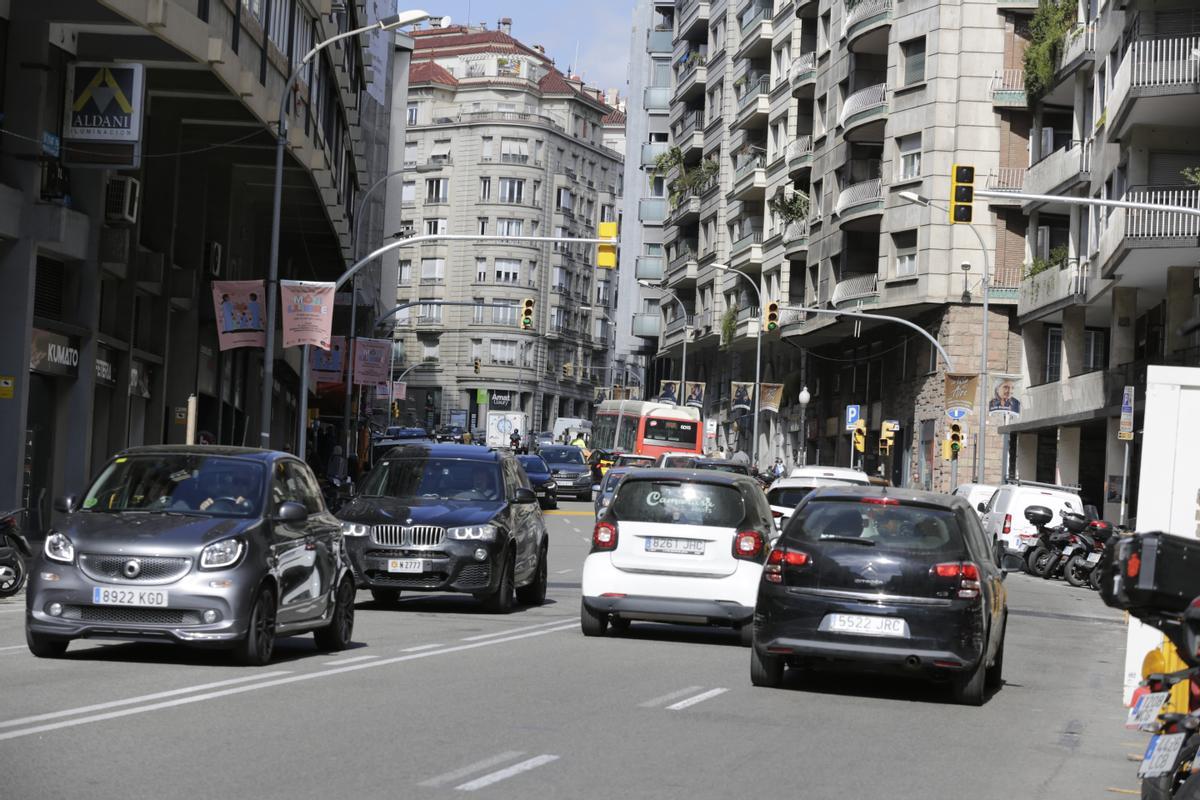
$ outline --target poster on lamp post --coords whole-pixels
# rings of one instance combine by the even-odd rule
[[[772,384],[764,383],[760,385],[760,393],[759,410],[778,413],[782,398],[783,390],[783,384]]]
[[[326,349],[330,349],[335,286],[334,282],[314,282],[281,280],[283,336],[283,347],[288,347],[308,345]]]
[[[335,336],[330,338],[330,346],[328,350],[317,348],[310,349],[310,371],[318,384],[325,383],[340,383],[344,378],[346,361],[345,357],[347,345],[345,336]]]
[[[690,407],[699,408],[703,408],[704,404],[705,383],[701,382],[686,382],[686,397],[685,404]]]
[[[733,411],[749,412],[752,408],[753,402],[754,382],[732,382],[732,403],[731,407]]]
[[[355,343],[353,383],[357,385],[376,385],[381,383],[386,384],[388,380],[390,340],[382,339],[356,338]]]
[[[1002,414],[1009,418],[1020,417],[1021,409],[1020,389],[1022,377],[1018,375],[994,375],[992,379],[992,396],[988,402],[988,414]]]
[[[979,376],[977,374],[953,373],[948,372],[945,376],[945,388],[944,397],[946,409],[964,409],[968,414],[974,412],[975,401],[977,396]]]
[[[245,281],[212,281],[213,302],[216,314],[219,349],[223,351],[244,347],[265,347],[264,283],[260,280]]]

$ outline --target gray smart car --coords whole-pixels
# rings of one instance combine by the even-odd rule
[[[147,641],[232,648],[239,662],[257,666],[270,662],[276,636],[312,631],[321,650],[342,650],[350,643],[353,629],[355,589],[338,520],[326,510],[318,485],[307,465],[286,453],[231,447],[158,446],[128,449],[108,462],[82,500],[70,495],[55,504],[64,513],[63,524],[49,533],[32,572],[27,594],[26,635],[29,649],[39,657],[60,657],[73,639],[86,638]]]

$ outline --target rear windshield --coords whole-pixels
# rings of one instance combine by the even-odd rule
[[[580,465],[584,464],[582,453],[577,447],[543,447],[540,451],[541,456],[548,462],[557,463],[576,464]]]
[[[800,512],[792,517],[783,535],[785,543],[804,544],[826,541],[860,543],[885,551],[900,551],[925,554],[938,558],[957,559],[963,557],[966,551],[964,537],[954,513],[949,510],[900,505],[881,505],[851,501],[816,501],[807,504]]]
[[[540,456],[520,456],[518,460],[527,471],[542,473],[548,472],[549,468]]]
[[[694,456],[683,455],[685,456],[668,456],[663,458],[663,468],[679,468],[691,466],[695,460]]]
[[[623,454],[617,456],[614,462],[614,466],[644,466],[654,464],[654,459],[648,457]]]
[[[713,462],[695,461],[692,466],[696,469],[727,472],[736,474],[749,475],[749,470],[747,466],[742,464],[727,462]]]
[[[619,521],[696,525],[719,527],[734,527],[742,521],[745,515],[743,500],[738,490],[732,487],[697,482],[632,480],[622,482],[612,505],[613,513]]]
[[[790,507],[794,509],[800,502],[805,497],[812,491],[814,487],[782,487],[769,490],[767,495],[770,505]]]
[[[689,447],[695,447],[697,442],[698,428],[698,423],[694,421],[686,421],[652,418],[648,418],[645,423],[645,433],[644,438],[647,443],[674,445],[683,445]]]

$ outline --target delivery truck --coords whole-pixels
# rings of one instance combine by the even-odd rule
[[[486,445],[494,448],[509,447],[512,434],[516,432],[520,434],[523,447],[527,443],[530,432],[528,425],[528,417],[525,413],[508,411],[488,411],[486,421]]]

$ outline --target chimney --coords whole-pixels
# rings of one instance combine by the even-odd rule
[[[508,17],[503,17],[498,20],[497,26],[497,30],[507,35],[511,35],[512,20]]]

